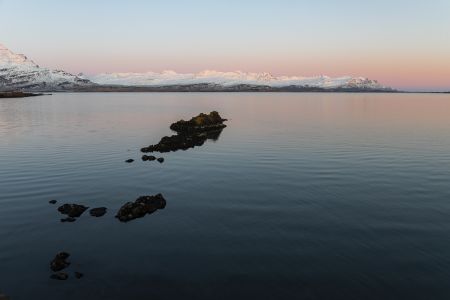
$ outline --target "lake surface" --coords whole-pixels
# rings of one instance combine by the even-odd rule
[[[0,290],[14,300],[47,299],[425,299],[450,299],[450,95],[412,94],[166,93],[87,93],[83,94],[57,94],[33,98],[0,100]],[[216,109],[229,120],[219,139],[194,149],[162,154],[165,163],[141,161],[140,148],[158,142],[162,136],[173,134],[168,127],[172,122]],[[168,202],[166,208],[126,224],[113,217],[121,205],[138,197],[162,193]],[[80,203],[91,207],[106,206],[109,212],[99,219],[86,213],[74,223],[62,223],[57,207],[64,203]],[[51,280],[49,262],[59,250],[71,253],[68,281]],[[85,276],[77,281],[72,274],[81,271]],[[48,204],[51,199],[59,200],[57,205]],[[136,159],[133,164],[124,163],[129,158]]]

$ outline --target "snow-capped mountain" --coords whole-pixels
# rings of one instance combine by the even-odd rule
[[[61,70],[49,70],[51,69],[41,67],[31,60],[22,54],[15,54],[4,46],[0,44],[0,91],[18,90],[35,91],[54,91],[75,90],[81,87],[93,86],[93,83],[87,79],[76,76]]]
[[[0,91],[10,91],[14,90],[25,91],[394,91],[380,84],[376,81],[361,77],[354,77],[348,76],[335,78],[324,76],[307,77],[293,76],[274,76],[268,73],[222,72],[208,70],[198,73],[187,73],[183,74],[172,71],[139,73],[114,73],[89,76],[82,74],[74,75],[61,70],[53,70],[41,67],[22,54],[15,54],[0,43]]]
[[[352,77],[348,76],[344,77],[333,78],[325,76],[308,77],[290,76],[273,76],[268,73],[227,72],[209,71],[210,70],[197,73],[192,73],[182,74],[171,71],[165,71],[161,73],[148,72],[146,73],[112,73],[95,75],[88,78],[95,83],[106,85],[148,86],[153,87],[176,86],[207,84],[228,87],[244,85],[251,86],[265,86],[273,88],[294,87],[306,87],[328,89],[335,89],[339,88],[346,89],[355,89],[382,90],[387,88],[381,85],[376,81],[361,77]]]

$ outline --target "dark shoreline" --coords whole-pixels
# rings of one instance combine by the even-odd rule
[[[19,98],[32,97],[44,95],[43,93],[37,93],[19,92],[0,92],[0,98]]]

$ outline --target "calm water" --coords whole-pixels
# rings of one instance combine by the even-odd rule
[[[98,94],[58,94],[36,98],[0,100],[0,290],[14,300],[43,299],[402,299],[450,299],[450,95],[402,94],[226,94],[219,93],[181,94]],[[171,133],[168,127],[171,122],[215,109],[229,119],[228,126],[216,142],[209,141],[202,147],[163,155],[165,163],[141,162],[139,149]],[[121,205],[140,196],[162,193],[168,201],[165,209],[126,224],[118,222],[113,216]],[[110,210],[103,218],[93,218],[86,213],[74,223],[61,223],[57,207],[47,202],[56,198],[59,204],[76,202],[92,207],[105,205]],[[64,282],[50,280],[49,260],[62,249],[71,253],[70,279]],[[85,278],[73,279],[73,271],[84,272]],[[137,160],[131,164],[123,163],[129,157]]]

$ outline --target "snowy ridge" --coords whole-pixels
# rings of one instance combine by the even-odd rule
[[[207,84],[213,84],[228,87],[242,85],[267,86],[275,88],[292,86],[301,87],[314,87],[328,89],[343,88],[380,89],[387,89],[376,81],[361,77],[353,77],[349,76],[334,78],[326,76],[307,77],[291,76],[281,76],[275,77],[268,73],[247,73],[239,71],[235,72],[221,72],[208,70],[198,73],[190,73],[182,74],[171,71],[165,71],[161,73],[150,72],[144,73],[108,73],[95,75],[88,78],[97,84],[112,85],[143,86],[163,86],[184,85]]]
[[[183,74],[172,71],[165,71],[161,73],[150,72],[144,73],[115,73],[86,76],[82,74],[74,75],[61,70],[53,70],[41,67],[22,54],[15,54],[0,43],[0,91],[20,90],[25,91],[102,91],[123,90],[132,91],[136,89],[142,90],[142,86],[149,91],[155,90],[194,91],[200,90],[207,91],[244,91],[248,90],[253,91],[262,90],[266,91],[289,90],[314,90],[377,91],[394,91],[388,87],[380,85],[377,81],[361,77],[353,77],[349,76],[333,78],[326,76],[305,77],[297,76],[274,76],[268,73],[248,73],[239,71],[233,72],[221,72],[208,70],[197,73],[187,73]]]
[[[89,80],[76,76],[61,70],[52,70],[41,67],[31,60],[22,54],[15,54],[4,46],[0,44],[0,91],[17,90],[44,91],[73,90],[80,87],[93,85]]]

